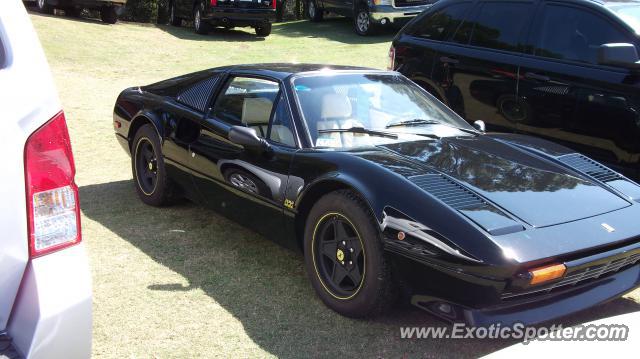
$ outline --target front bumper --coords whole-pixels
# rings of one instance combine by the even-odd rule
[[[92,328],[92,300],[91,277],[87,256],[84,244],[80,244],[31,260],[25,270],[20,289],[13,308],[7,330],[8,334],[13,340],[13,346],[21,354],[29,358],[88,358],[91,354]]]
[[[374,5],[370,6],[370,16],[373,21],[379,24],[385,23],[397,24],[406,22],[432,6],[431,3],[427,5],[400,7],[395,7],[391,5]]]
[[[203,20],[215,26],[255,26],[266,23],[273,23],[276,18],[276,11],[273,9],[258,9],[236,8],[231,8],[217,7],[211,9],[203,16]]]
[[[462,297],[455,298],[441,295],[438,297],[417,295],[412,298],[412,304],[451,321],[465,322],[470,325],[485,326],[497,323],[504,325],[512,325],[518,323],[533,325],[553,320],[612,300],[632,291],[640,286],[640,243],[635,243],[624,247],[578,259],[564,262],[567,267],[567,274],[562,278],[547,285],[526,289],[521,287],[514,290],[513,285],[500,289],[498,285],[492,288],[478,283],[463,283],[459,285],[468,288],[475,287]],[[474,297],[472,293],[484,293],[483,299],[477,298],[470,302],[463,299]],[[484,303],[480,303],[487,298],[494,298]]]

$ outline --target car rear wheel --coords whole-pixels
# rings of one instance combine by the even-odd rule
[[[316,0],[309,0],[307,3],[307,15],[310,20],[314,22],[318,22],[322,20],[323,18],[323,12],[324,12],[322,8],[318,7]]]
[[[365,317],[377,315],[388,309],[395,300],[397,292],[393,283],[390,265],[384,256],[380,230],[368,206],[353,191],[342,190],[328,193],[318,201],[311,210],[307,219],[304,235],[305,266],[312,285],[320,298],[328,307],[343,315],[351,317]]]
[[[208,34],[210,30],[210,26],[207,22],[202,19],[202,16],[204,12],[204,3],[201,3],[195,8],[194,13],[194,29],[196,33],[204,35],[204,34]]]
[[[260,37],[265,37],[270,35],[272,28],[272,24],[270,23],[265,23],[255,28],[256,35]]]
[[[145,124],[137,131],[132,144],[132,170],[137,192],[141,200],[148,205],[159,206],[169,204],[172,198],[173,192],[173,184],[167,175],[161,149],[160,141],[157,133],[154,127],[149,124]]]
[[[37,2],[36,4],[39,12],[46,14],[53,14],[54,10],[54,8],[46,2],[48,1],[46,0],[37,0]]]
[[[176,16],[175,11],[175,6],[173,2],[170,5],[170,16],[169,20],[171,25],[173,26],[180,27],[182,24],[182,19]]]
[[[100,14],[102,22],[110,24],[114,24],[116,23],[118,19],[117,8],[114,6],[110,6],[108,7],[104,7],[100,10]]]
[[[354,27],[357,34],[363,36],[372,35],[374,32],[374,25],[370,18],[369,9],[365,6],[360,6],[356,12],[354,19]]]

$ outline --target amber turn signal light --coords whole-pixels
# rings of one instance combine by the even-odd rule
[[[530,284],[535,285],[550,281],[562,277],[565,273],[567,267],[563,264],[553,264],[543,267],[535,268],[529,271],[530,277]]]

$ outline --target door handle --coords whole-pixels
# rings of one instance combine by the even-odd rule
[[[550,77],[548,77],[548,76],[530,72],[526,72],[525,75],[526,78],[539,81],[546,82],[550,81]]]
[[[451,64],[458,64],[459,62],[460,61],[455,58],[444,56],[440,58],[440,61],[444,63]]]

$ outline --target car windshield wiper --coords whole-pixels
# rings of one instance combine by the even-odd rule
[[[318,130],[318,133],[357,133],[364,134],[381,137],[396,139],[398,138],[398,135],[393,133],[387,132],[368,129],[361,127],[350,127],[352,128],[341,129],[335,128],[337,129],[326,129]]]
[[[402,126],[416,126],[428,124],[444,124],[441,122],[436,120],[418,119],[410,119],[412,120],[407,120],[392,122],[388,124],[385,128],[388,128]]]
[[[435,120],[425,119],[414,119],[410,120],[399,121],[390,123],[385,127],[387,128],[401,126],[418,126],[428,124],[436,124],[457,129],[463,132],[478,135],[478,132],[475,130],[467,129],[459,127],[443,122]]]

